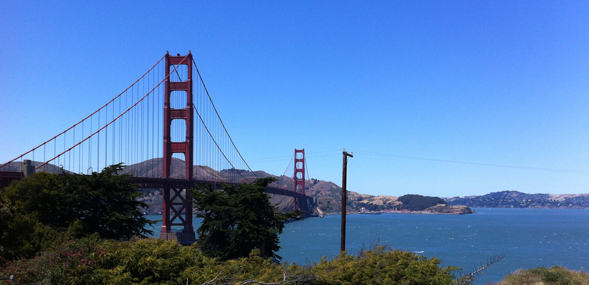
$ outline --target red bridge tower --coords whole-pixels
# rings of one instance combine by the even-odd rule
[[[301,193],[305,196],[305,154],[304,149],[299,150],[295,149],[294,166],[294,187],[293,191],[297,193]],[[298,201],[294,197],[294,210],[299,209],[303,211],[307,211],[307,205],[305,200]]]
[[[186,172],[185,177],[188,181],[193,179],[193,157],[194,143],[193,139],[194,129],[194,120],[192,106],[193,105],[192,56],[190,52],[185,56],[172,56],[167,53],[165,57],[165,66],[166,70],[164,107],[163,178],[170,178],[170,173],[173,153],[182,153],[184,156]],[[160,238],[166,240],[177,239],[184,244],[191,244],[195,242],[195,233],[193,227],[192,199],[188,189],[168,188],[163,188],[163,223],[161,229]],[[183,120],[186,125],[186,137],[185,141],[179,142],[173,142],[171,136],[171,128],[173,120]],[[171,107],[171,99],[172,92],[181,93],[185,93],[186,97],[186,108],[175,109]],[[186,66],[187,74],[186,81],[174,76],[173,72],[175,73],[182,65]],[[180,233],[172,232],[172,226],[183,226],[183,231]],[[171,80],[177,78],[178,81]]]

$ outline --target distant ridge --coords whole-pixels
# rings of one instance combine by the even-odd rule
[[[560,194],[556,195],[552,194],[529,194],[517,191],[501,191],[477,196],[462,196],[458,197],[444,198],[450,205],[464,205],[476,208],[558,208],[581,209],[589,208],[589,194]]]

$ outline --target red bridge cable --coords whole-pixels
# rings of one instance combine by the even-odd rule
[[[132,109],[148,96],[160,85],[170,76],[167,76],[167,77],[163,79],[149,92],[130,107],[124,112],[111,121],[107,124],[77,144],[71,147],[58,155],[38,166],[34,169],[38,169],[40,168],[46,164],[54,160],[62,155],[67,152],[76,147],[82,143],[95,135],[120,118]],[[182,62],[185,60],[187,56],[185,56],[185,57],[182,61]],[[5,165],[0,166],[1,167]]]
[[[305,157],[304,163],[306,174],[307,180],[311,180],[311,176],[309,174],[307,163],[307,158]]]
[[[219,146],[208,128],[205,123],[203,119],[200,114],[196,108],[194,104],[192,104],[192,106],[202,123],[205,128],[209,134],[209,135],[215,144],[217,148],[223,156],[229,163],[233,169],[236,169],[233,165],[232,163],[226,156],[222,150]],[[241,177],[247,180],[241,173],[240,173]]]
[[[282,176],[285,176],[286,173],[290,167],[291,164],[295,156],[293,152],[293,156],[292,154],[291,159],[289,163]]]
[[[202,77],[194,60],[194,58],[192,61],[206,93],[213,107],[218,118],[222,125],[225,132],[229,138],[233,146],[239,155],[242,160],[248,168],[254,175],[257,178],[259,178],[256,174],[250,167],[245,160],[237,148],[231,137],[228,132],[216,108],[214,104]]]
[[[12,160],[0,165],[0,168],[2,168],[8,164],[23,157],[31,152],[32,152],[49,142],[60,136],[76,126],[80,124],[92,116],[111,103],[122,95],[130,88],[133,86],[149,73],[152,70],[165,58],[165,55],[157,62],[144,74],[131,85],[117,96],[94,112],[71,127],[36,147],[25,153]]]

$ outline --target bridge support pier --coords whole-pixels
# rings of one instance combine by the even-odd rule
[[[25,161],[24,159],[21,165],[21,170],[23,173],[24,177],[27,177],[35,173],[35,168],[32,164],[31,160],[26,159]]]
[[[295,204],[295,210],[298,209],[307,213],[308,214],[309,214],[309,210],[308,199],[306,198],[294,198]]]

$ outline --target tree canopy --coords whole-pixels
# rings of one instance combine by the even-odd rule
[[[398,198],[398,201],[403,202],[402,209],[407,209],[411,211],[419,211],[424,210],[430,207],[435,206],[438,204],[447,204],[446,201],[438,197],[432,197],[413,194],[407,194],[409,195],[404,195]]]
[[[0,192],[0,243],[7,259],[17,258],[17,253],[22,257],[27,256],[41,249],[44,243],[57,239],[56,235],[65,234],[69,238],[76,238],[98,233],[101,238],[120,240],[127,240],[135,236],[144,237],[152,233],[144,229],[145,225],[154,223],[142,214],[140,207],[147,207],[145,203],[135,200],[141,194],[137,186],[130,183],[130,175],[120,174],[124,167],[121,163],[104,168],[101,173],[94,172],[89,176],[64,173],[60,175],[43,172],[39,172],[12,184]],[[9,251],[13,254],[5,254]]]
[[[205,219],[197,230],[198,236],[198,244],[202,251],[208,255],[225,259],[231,259],[248,256],[252,250],[258,249],[262,258],[271,258],[277,261],[282,258],[275,253],[280,249],[279,242],[279,235],[283,230],[285,222],[295,218],[299,218],[302,213],[298,211],[279,213],[276,207],[270,203],[269,197],[264,191],[268,184],[277,179],[269,177],[255,180],[252,184],[243,184],[235,186],[225,184],[222,191],[215,191],[209,184],[192,190],[192,196],[196,205],[203,212],[196,215]]]

